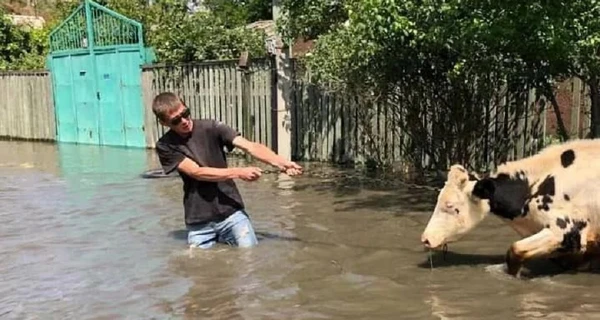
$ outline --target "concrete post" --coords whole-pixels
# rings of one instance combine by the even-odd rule
[[[273,141],[278,154],[286,159],[291,160],[291,148],[292,144],[291,129],[291,106],[289,101],[291,85],[290,58],[284,47],[284,43],[278,33],[276,36],[276,53],[275,62],[277,71],[276,92],[276,103],[274,107],[277,115],[276,119],[277,141]],[[272,0],[273,19],[276,23],[280,15],[280,7],[279,0]]]

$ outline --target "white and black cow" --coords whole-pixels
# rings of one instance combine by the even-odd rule
[[[534,258],[551,258],[582,262],[600,255],[600,139],[593,140],[576,140],[548,147],[533,156],[519,160],[502,164],[492,173],[486,177],[480,177],[475,174],[470,174],[460,165],[454,165],[450,168],[447,180],[439,195],[434,211],[420,239],[425,247],[435,249],[445,244],[456,241],[475,227],[490,213],[500,218],[513,228],[523,238],[512,244],[508,250],[506,260],[509,274],[519,275],[523,261]]]

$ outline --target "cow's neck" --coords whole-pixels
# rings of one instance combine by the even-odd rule
[[[544,227],[537,222],[527,217],[523,218],[523,217],[516,218],[511,220],[505,218],[499,217],[500,219],[518,233],[522,237],[527,237],[537,233]]]

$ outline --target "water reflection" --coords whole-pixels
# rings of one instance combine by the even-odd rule
[[[17,141],[12,142],[0,141],[0,148],[2,154],[0,158],[0,168],[12,168],[33,169],[37,171],[52,174],[58,174],[58,162],[55,160],[58,152],[58,149],[56,145],[51,143],[36,143]],[[53,159],[54,161],[48,161],[48,159]]]
[[[105,147],[89,145],[65,144],[59,144],[57,147],[58,159],[61,175],[67,179],[98,185],[100,184],[115,183],[128,179],[135,178],[150,167],[151,154],[148,150],[140,149],[131,149],[115,147]]]

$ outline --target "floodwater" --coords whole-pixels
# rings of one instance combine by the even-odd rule
[[[431,263],[418,240],[435,202],[436,193],[389,182],[384,186],[368,179],[339,178],[339,169],[308,165],[306,175],[289,180],[270,173],[256,183],[239,182],[239,186],[258,234],[260,246],[247,250],[220,246],[208,251],[189,250],[186,246],[181,199],[181,183],[177,178],[141,179],[138,174],[158,166],[153,151],[25,142],[0,142],[0,275],[0,319],[516,319],[589,319],[600,318],[599,275],[592,273],[540,273],[522,281],[503,274],[503,256],[510,242],[518,237],[495,218],[489,218],[474,232],[459,243],[451,245],[445,257],[436,252]]]

